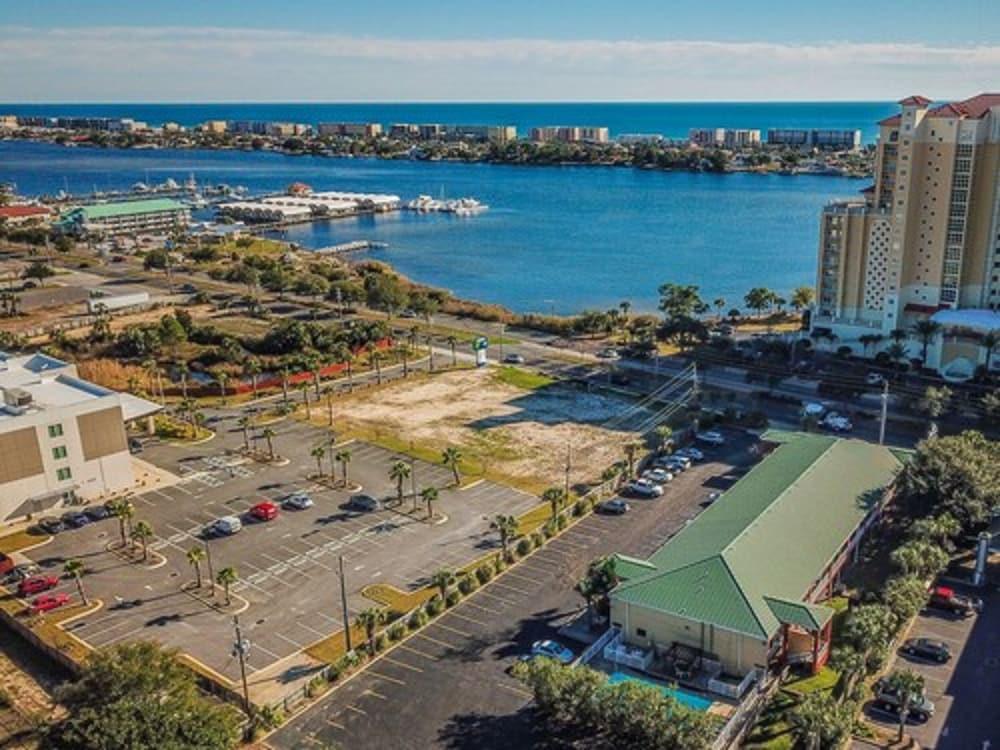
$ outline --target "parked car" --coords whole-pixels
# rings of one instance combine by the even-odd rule
[[[642,478],[658,485],[662,485],[673,480],[674,475],[668,471],[662,468],[653,468],[642,473]]]
[[[46,533],[52,535],[58,534],[66,529],[65,525],[57,518],[53,517],[40,519],[37,523],[37,528]]]
[[[631,482],[626,485],[626,490],[632,494],[640,497],[653,498],[662,496],[663,492],[663,487],[648,480],[640,478]]]
[[[9,569],[4,576],[3,581],[6,584],[16,584],[39,573],[39,567],[31,563],[23,563],[25,564],[16,565]],[[7,559],[10,560],[9,556]]]
[[[705,456],[702,451],[692,446],[679,449],[672,455],[685,457],[690,459],[694,462],[699,462],[704,460]]]
[[[695,438],[697,441],[707,445],[716,446],[720,446],[725,443],[725,439],[718,431],[696,432]]]
[[[704,502],[704,505],[709,505],[714,504],[717,500],[721,498],[722,493],[717,491],[713,491],[708,494]]]
[[[552,640],[541,640],[533,643],[531,653],[533,657],[542,656],[547,657],[558,661],[563,664],[569,664],[574,660],[575,656],[571,650]]]
[[[94,505],[86,508],[82,511],[92,522],[106,519],[111,516],[111,511],[104,505]]]
[[[982,600],[959,594],[949,587],[941,586],[935,586],[931,591],[928,606],[935,609],[945,610],[963,617],[971,616],[982,609]]]
[[[311,497],[306,492],[296,492],[285,497],[282,502],[282,507],[287,509],[302,510],[313,507],[314,503]]]
[[[523,356],[517,353],[511,353],[504,356],[503,362],[509,364],[522,365],[526,362]]]
[[[135,454],[140,454],[143,450],[143,445],[142,441],[137,438],[133,437],[128,440],[128,445],[130,453]]]
[[[70,595],[65,593],[56,593],[54,594],[46,594],[39,596],[32,600],[31,613],[36,614],[53,610],[68,604],[70,600]]]
[[[55,587],[59,584],[59,577],[52,575],[39,575],[22,579],[18,585],[18,595],[22,597],[33,595],[49,590]]]
[[[401,311],[400,317],[406,319],[414,319],[418,317],[416,312],[412,309],[407,308]]]
[[[12,558],[4,553],[0,552],[0,574],[5,576],[11,572],[15,568],[15,564]]]
[[[599,358],[611,360],[616,360],[620,359],[620,353],[615,349],[610,347],[606,347],[598,351],[597,355]]]
[[[357,494],[351,496],[347,505],[349,509],[365,512],[378,511],[381,507],[381,503],[375,498],[366,494]]]
[[[260,521],[270,521],[276,519],[279,513],[279,509],[277,504],[269,500],[265,500],[256,504],[250,508],[249,515],[253,518]]]
[[[655,466],[666,470],[674,474],[679,474],[686,470],[690,467],[690,460],[683,457],[668,456],[659,458],[655,461]]]
[[[624,514],[630,510],[630,506],[623,498],[613,498],[602,503],[597,508],[603,513],[615,515],[620,515]]]
[[[207,526],[203,531],[204,536],[208,537],[231,536],[242,530],[242,522],[237,516],[226,516],[216,520]]]
[[[90,523],[91,519],[84,513],[80,511],[70,511],[63,514],[60,519],[66,528],[79,528]]]
[[[867,385],[872,386],[881,386],[885,383],[885,379],[883,375],[879,373],[875,372],[869,372],[866,376],[865,381]]]
[[[824,418],[820,424],[825,428],[835,432],[849,432],[853,430],[853,424],[845,417],[835,412],[829,412]]]
[[[900,713],[902,705],[900,697],[885,677],[876,682],[873,688],[875,695],[875,704],[877,708],[896,715]],[[921,696],[919,700],[912,703],[909,708],[908,718],[918,722],[924,722],[934,715],[935,705],[924,696]]]
[[[942,641],[925,638],[912,638],[905,641],[900,650],[907,655],[942,663],[947,662],[951,657],[950,647]]]

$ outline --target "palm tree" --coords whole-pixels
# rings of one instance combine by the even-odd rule
[[[980,345],[985,351],[985,370],[988,375],[989,373],[993,355],[1000,344],[1000,333],[994,331],[990,331],[983,335],[980,341]]]
[[[851,646],[844,646],[833,649],[830,656],[830,666],[840,674],[836,691],[841,700],[850,695],[853,689],[854,684],[858,677],[864,673],[867,661],[865,655]]]
[[[929,416],[932,421],[937,419],[947,410],[949,402],[952,396],[952,390],[944,386],[940,387],[928,386],[925,391],[925,393],[919,404],[921,410]]]
[[[928,348],[931,342],[940,333],[942,326],[938,323],[929,319],[925,319],[917,322],[912,329],[913,333],[919,337],[922,343],[922,348],[921,365],[926,366]]]
[[[303,397],[306,413],[306,417],[307,421],[311,419],[311,407],[309,395],[309,383],[302,383],[299,387]]]
[[[451,335],[447,337],[446,341],[450,348],[451,352],[452,362],[452,366],[455,367],[457,366],[457,359],[456,348],[458,341],[457,336]]]
[[[131,520],[134,516],[135,510],[133,503],[124,498],[112,502],[109,507],[111,514],[118,519],[121,538],[122,548],[127,544],[127,530],[131,533]]]
[[[201,562],[205,560],[206,555],[204,549],[200,547],[193,547],[187,551],[186,556],[187,561],[191,564],[195,571],[197,587],[202,588]]]
[[[140,542],[143,554],[143,561],[148,560],[148,543],[153,535],[153,530],[151,525],[147,522],[143,520],[139,520],[135,525],[132,535],[132,539]]]
[[[672,441],[673,430],[669,425],[663,424],[656,427],[655,431],[658,441],[659,450],[662,454],[667,452]]]
[[[905,345],[895,340],[885,351],[892,362],[898,365],[904,362],[907,354]],[[897,378],[901,373],[898,367],[897,368]]]
[[[900,700],[899,721],[898,727],[897,742],[902,741],[910,708],[922,699],[924,692],[924,676],[910,670],[901,670],[893,673],[886,680],[887,687],[893,690]]]
[[[244,367],[244,372],[250,377],[253,395],[254,399],[256,400],[258,396],[258,377],[262,370],[261,363],[255,358],[250,358],[246,363]]]
[[[562,505],[566,499],[565,491],[561,488],[557,487],[550,487],[543,492],[541,499],[550,504],[552,519],[557,516]]]
[[[244,442],[244,447],[248,452],[250,448],[249,433],[249,429],[252,424],[251,417],[244,415],[238,419],[238,426],[242,429]]]
[[[712,304],[716,310],[717,318],[721,321],[723,317],[723,311],[727,304],[727,299],[720,297],[714,300]]]
[[[82,577],[85,572],[85,568],[83,562],[77,559],[71,559],[66,562],[63,568],[64,574],[73,578],[75,582],[80,599],[84,605],[88,605],[89,603],[82,581]]]
[[[187,386],[188,376],[190,372],[190,369],[186,362],[181,362],[177,367],[180,379],[182,392],[182,397],[184,400],[188,399],[188,390]]]
[[[342,473],[342,480],[345,487],[348,485],[348,468],[352,457],[351,450],[344,449],[337,452],[334,459],[340,464]]]
[[[283,399],[283,403],[287,405],[289,401],[289,381],[292,371],[290,366],[287,360],[282,360],[280,371]]]
[[[273,439],[276,435],[276,432],[270,427],[266,427],[261,433],[267,443],[269,459],[273,461],[275,457]]]
[[[216,582],[223,587],[225,599],[225,605],[229,606],[231,602],[230,590],[230,586],[238,581],[238,573],[235,568],[227,566],[218,571],[216,578]]]
[[[322,463],[322,459],[326,452],[325,446],[319,445],[313,448],[310,453],[312,457],[316,460],[318,477],[322,478],[323,474]]]
[[[421,497],[425,504],[427,509],[428,518],[433,518],[433,503],[438,500],[439,492],[437,488],[433,487],[426,487],[421,492]]]
[[[453,471],[454,485],[458,486],[461,481],[459,466],[462,456],[461,452],[456,447],[448,447],[442,453],[442,463]]]
[[[370,361],[376,372],[377,385],[382,385],[381,360],[381,354],[377,349],[373,349],[369,355]]]
[[[498,532],[503,553],[505,558],[508,556],[508,547],[510,542],[516,535],[518,531],[518,520],[512,515],[508,515],[498,514],[490,524],[490,529]]]
[[[639,452],[643,447],[641,442],[637,441],[631,441],[624,446],[624,449],[627,463],[628,475],[629,478],[634,477],[635,462]]]
[[[403,487],[404,481],[411,476],[411,468],[409,464],[400,460],[393,463],[389,472],[389,479],[396,482],[397,498],[398,504],[402,506],[404,492]]]
[[[908,335],[905,330],[900,328],[896,328],[891,331],[889,335],[890,339],[895,343],[903,343],[907,339]]]
[[[220,397],[223,402],[225,402],[226,396],[226,387],[230,376],[225,371],[221,371],[216,374],[216,378],[220,391]]]
[[[355,621],[355,625],[364,629],[368,643],[369,654],[374,655],[376,651],[375,646],[375,633],[378,626],[384,622],[386,618],[386,614],[383,609],[375,607],[370,607],[358,613]]]
[[[439,569],[433,573],[430,579],[430,584],[438,588],[442,600],[446,599],[448,588],[457,580],[454,572],[448,569]]]

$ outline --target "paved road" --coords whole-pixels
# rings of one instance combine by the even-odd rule
[[[620,517],[590,516],[460,604],[274,734],[267,743],[274,748],[312,748],[327,745],[355,748],[526,748],[535,745],[528,707],[530,696],[506,671],[518,655],[528,651],[533,640],[555,637],[559,627],[581,613],[582,601],[572,588],[592,558],[617,551],[645,557],[699,513],[708,491],[729,486],[738,476],[732,465],[750,463],[747,440],[730,445],[725,461],[713,461],[693,468],[674,481],[663,498],[653,501],[634,500],[632,512]]]

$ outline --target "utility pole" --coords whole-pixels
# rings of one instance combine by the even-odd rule
[[[244,709],[248,716],[252,716],[252,710],[249,695],[245,663],[250,649],[250,642],[242,637],[238,616],[233,615],[233,620],[235,632],[235,642],[232,649],[231,654],[239,659],[244,701]]]
[[[410,459],[410,468],[411,490],[412,499],[415,505],[417,497],[416,479],[415,464],[415,460],[412,456]],[[411,445],[411,451],[412,449],[412,443]]]
[[[328,422],[330,427],[333,427],[334,423],[334,411],[332,393],[332,389],[327,391]]]
[[[339,572],[341,588],[341,598],[346,646],[346,653],[350,653],[352,650],[349,613],[348,615],[346,588],[346,580],[344,570],[344,560],[343,555],[339,555]]]
[[[206,555],[206,559],[213,596],[214,598],[215,586],[215,576],[210,547],[207,542],[203,544]]]
[[[569,501],[571,464],[571,444],[567,442],[567,446],[565,468],[564,499],[567,503]]]
[[[699,386],[698,377],[697,362],[692,362],[692,400],[697,400],[699,393]]]
[[[881,397],[881,409],[879,433],[879,444],[884,446],[885,438],[885,432],[886,428],[889,390],[888,380],[884,380],[883,385],[883,391]]]

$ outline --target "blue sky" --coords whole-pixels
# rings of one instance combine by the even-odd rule
[[[715,1],[633,0],[626,3],[553,0],[456,0],[352,2],[234,0],[153,2],[50,0],[35,3],[9,2],[0,5],[0,101],[218,100],[662,100],[887,99],[918,91],[934,97],[963,96],[1000,85],[1000,3],[995,0],[876,0],[840,0],[836,3]]]

